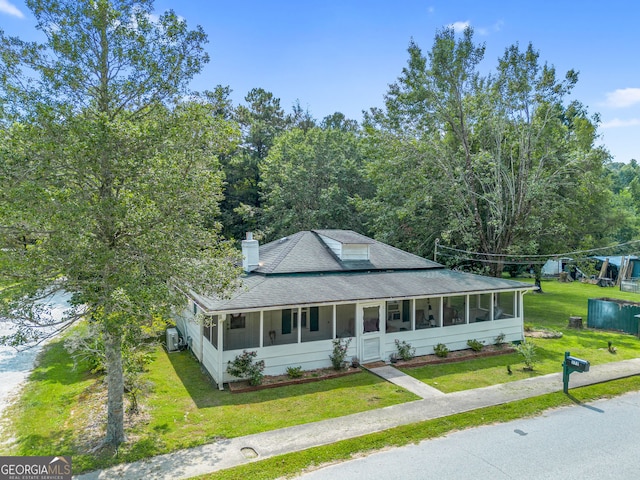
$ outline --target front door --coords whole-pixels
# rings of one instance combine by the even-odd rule
[[[383,350],[384,332],[384,303],[379,302],[375,303],[360,304],[358,308],[358,326],[359,348],[358,355],[363,363],[371,362],[381,360]]]

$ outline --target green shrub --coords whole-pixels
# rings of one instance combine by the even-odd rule
[[[446,346],[445,344],[440,343],[436,345],[435,344],[434,351],[435,355],[439,357],[444,358],[448,356],[449,350]]]
[[[348,348],[352,338],[345,339],[343,343],[343,339],[338,338],[333,340],[333,349],[332,354],[329,355],[332,365],[335,370],[340,370],[344,367],[344,363]]]
[[[233,361],[228,361],[227,369],[227,373],[235,377],[248,379],[250,385],[255,386],[261,384],[264,376],[263,372],[265,367],[265,364],[263,360],[254,363],[254,359],[257,355],[257,352],[244,350],[241,355],[237,355]]]
[[[412,359],[415,355],[415,348],[405,341],[401,341],[396,338],[395,342],[397,353],[398,358],[407,361]]]
[[[494,345],[499,348],[502,348],[504,345],[505,334],[503,333],[501,333],[495,337],[494,340]]]
[[[286,369],[288,377],[293,379],[302,377],[303,374],[301,365],[296,367],[287,367],[287,369]]]
[[[480,352],[483,348],[484,347],[483,343],[475,339],[473,339],[467,341],[467,345],[475,352]]]
[[[524,341],[515,347],[517,351],[523,358],[525,365],[525,370],[532,371],[534,370],[535,360],[536,354],[535,343],[531,342]]]

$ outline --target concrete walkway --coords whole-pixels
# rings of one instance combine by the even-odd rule
[[[557,373],[498,385],[448,394],[430,395],[425,399],[332,419],[231,439],[155,457],[143,461],[123,465],[74,477],[79,480],[108,479],[185,479],[290,452],[298,451],[399,426],[432,419],[563,390],[562,373]],[[573,373],[570,378],[570,388],[599,383],[640,374],[640,358],[594,366],[586,373]],[[397,379],[403,378],[390,372],[385,373]]]
[[[419,396],[424,399],[445,395],[443,392],[412,377],[389,365],[367,369],[372,373]]]

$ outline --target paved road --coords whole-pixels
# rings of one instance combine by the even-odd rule
[[[596,479],[600,480],[640,478],[640,456],[637,449],[640,444],[640,391],[612,399],[550,411],[539,417],[514,421],[504,424],[481,427],[451,434],[445,437],[371,455],[367,457],[324,468],[300,477],[306,480],[334,480],[338,479],[363,480],[396,478],[405,480],[450,479],[552,479],[573,480]]]

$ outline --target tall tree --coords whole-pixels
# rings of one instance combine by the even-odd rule
[[[2,150],[2,193],[0,197],[0,232],[6,245],[18,239],[28,239],[21,248],[5,248],[0,252],[10,287],[1,290],[0,312],[20,324],[19,333],[9,340],[18,343],[39,339],[42,320],[37,309],[41,299],[57,289],[72,293],[74,307],[65,320],[72,321],[84,316],[98,326],[105,345],[108,390],[106,444],[115,446],[124,441],[122,347],[124,331],[150,321],[154,315],[167,315],[172,307],[183,302],[179,289],[195,287],[211,292],[223,289],[233,278],[232,255],[213,229],[204,228],[204,218],[216,215],[222,187],[222,176],[214,154],[229,135],[227,123],[215,116],[209,104],[172,104],[186,92],[187,84],[208,59],[203,49],[206,38],[201,29],[189,30],[185,21],[170,11],[158,17],[152,16],[152,0],[27,0],[46,40],[42,45],[0,36],[0,56],[3,62],[0,77],[0,95],[6,130]],[[58,330],[68,323],[50,325]]]
[[[388,132],[407,142],[420,142],[425,155],[421,164],[429,164],[424,188],[408,192],[408,200],[418,205],[425,192],[447,192],[427,213],[446,220],[440,237],[457,247],[489,254],[538,253],[541,237],[554,238],[557,242],[567,234],[559,215],[568,203],[577,206],[566,193],[580,190],[581,182],[606,159],[606,155],[594,148],[595,126],[582,110],[564,102],[577,80],[577,74],[570,70],[563,79],[557,79],[554,68],[539,63],[539,55],[530,44],[524,52],[516,45],[507,48],[494,75],[482,76],[477,68],[484,56],[484,45],[474,45],[472,29],[467,28],[459,38],[451,27],[437,33],[431,50],[426,57],[415,43],[410,44],[408,65],[386,95],[385,110],[371,112],[367,122],[381,132]],[[491,272],[497,276],[501,273],[503,265],[491,263]]]
[[[245,98],[246,105],[239,105],[235,111],[235,118],[242,130],[242,142],[239,149],[225,164],[226,181],[225,198],[222,206],[225,228],[224,234],[229,238],[242,239],[246,231],[255,230],[258,226],[261,209],[259,188],[260,178],[260,166],[266,157],[277,136],[286,130],[288,123],[287,117],[280,105],[280,99],[261,88],[253,88]]]
[[[337,129],[323,129],[315,127],[308,130],[292,129],[277,138],[267,157],[261,165],[261,186],[264,215],[264,229],[271,238],[286,235],[303,229],[322,228],[347,228],[363,230],[362,216],[356,211],[354,202],[356,195],[367,196],[369,189],[362,173],[363,153],[360,139],[356,133]]]

